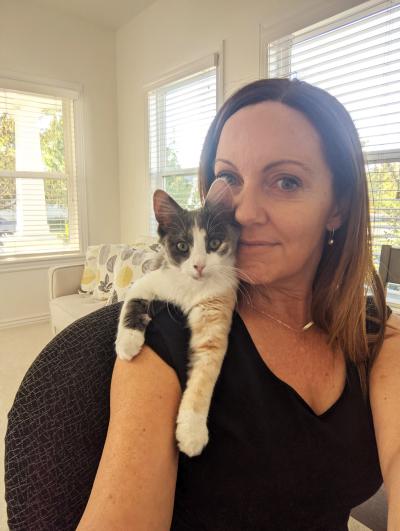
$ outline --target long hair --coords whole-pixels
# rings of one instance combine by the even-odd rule
[[[356,364],[364,397],[368,397],[368,374],[383,342],[387,317],[384,289],[373,264],[368,192],[365,164],[358,134],[350,115],[338,100],[325,91],[302,81],[285,79],[262,79],[242,87],[225,102],[216,115],[207,133],[200,158],[199,175],[200,195],[203,201],[214,179],[214,163],[221,131],[228,118],[243,107],[266,101],[278,101],[302,113],[318,132],[321,141],[324,158],[333,176],[333,192],[342,215],[342,225],[335,233],[335,245],[329,246],[326,240],[312,287],[312,320],[327,333],[330,347],[341,349],[348,360]],[[371,312],[366,312],[366,294],[372,297]]]

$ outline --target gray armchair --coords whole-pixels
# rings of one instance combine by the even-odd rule
[[[11,531],[71,531],[75,529],[83,513],[91,490],[106,437],[109,418],[109,393],[112,373],[115,360],[114,341],[122,302],[98,310],[74,322],[61,332],[44,348],[25,375],[8,416],[8,427],[6,437],[5,480],[8,522]],[[384,492],[382,488],[372,499],[353,510],[352,516],[374,531],[385,531],[387,510]]]

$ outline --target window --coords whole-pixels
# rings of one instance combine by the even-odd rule
[[[359,132],[367,166],[371,205],[374,261],[378,264],[382,243],[400,246],[400,3],[392,1],[375,1],[366,3],[332,18],[266,45],[268,77],[296,77],[326,90],[336,97],[349,111]]]
[[[164,84],[148,92],[149,155],[149,167],[151,190],[151,196],[155,189],[160,188],[168,192],[182,207],[190,209],[200,206],[200,201],[198,187],[198,168],[201,150],[208,129],[216,113],[217,105],[217,54],[207,60],[210,64],[198,70],[190,75],[184,76]],[[151,205],[151,218],[150,223],[151,233],[155,235],[156,225],[153,210]]]
[[[12,258],[38,258],[62,254],[77,254],[80,249],[76,185],[75,141],[74,128],[74,97],[62,95],[46,94],[31,87],[32,91],[18,89],[18,81],[13,88],[11,81],[0,79],[0,261],[4,262]]]

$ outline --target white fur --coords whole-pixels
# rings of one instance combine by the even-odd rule
[[[191,308],[207,298],[220,296],[230,290],[236,291],[237,285],[237,278],[232,274],[226,274],[223,269],[219,270],[217,267],[213,267],[211,272],[206,269],[211,265],[216,265],[215,252],[210,254],[201,278],[194,278],[191,268],[195,271],[189,260],[183,263],[181,269],[174,267],[152,271],[134,283],[127,293],[125,301],[121,310],[116,345],[117,354],[121,359],[129,360],[139,353],[144,342],[144,334],[137,330],[134,335],[131,330],[126,328],[123,324],[125,318],[128,301],[135,298],[140,298],[148,300],[159,300],[169,302],[180,307],[185,314],[189,313]],[[224,265],[234,266],[234,256],[222,256]],[[217,256],[220,265],[221,257]]]
[[[236,277],[233,273],[229,274],[222,266],[234,266],[235,256],[231,254],[227,254],[221,257],[215,252],[207,253],[205,245],[205,231],[196,226],[193,230],[194,243],[193,248],[187,260],[180,264],[180,268],[172,264],[165,254],[165,258],[170,262],[169,268],[163,268],[150,272],[134,283],[128,292],[121,313],[120,324],[125,316],[124,310],[128,301],[133,298],[142,298],[148,300],[160,300],[172,303],[180,307],[184,313],[188,313],[192,307],[205,299],[222,295],[230,290],[236,290],[238,282]],[[205,265],[202,276],[198,278],[195,273],[194,265]]]
[[[189,258],[183,263],[181,267],[181,271],[185,273],[194,278],[198,278],[199,276],[194,266],[200,266],[205,268],[208,264],[205,242],[206,233],[203,229],[199,229],[196,224],[193,229],[193,247],[190,254]]]
[[[213,390],[226,351],[227,341],[231,319],[226,319],[227,309],[231,316],[235,301],[238,281],[233,269],[235,257],[231,252],[221,256],[216,252],[207,253],[205,243],[206,231],[196,226],[193,229],[193,246],[188,258],[178,266],[172,263],[166,249],[161,250],[164,255],[164,267],[148,273],[134,284],[128,292],[120,314],[116,344],[117,355],[122,359],[129,360],[140,352],[144,341],[144,332],[127,328],[123,325],[126,315],[127,305],[131,299],[159,300],[176,304],[191,319],[196,321],[202,315],[201,303],[211,299],[221,297],[226,301],[218,330],[212,327],[208,329],[205,335],[202,331],[201,338],[192,334],[191,343],[191,357],[189,361],[188,383],[183,395],[177,419],[176,435],[179,448],[189,456],[199,455],[208,441],[207,416]],[[223,341],[219,340],[220,351],[215,352],[208,371],[206,367],[208,362],[207,352],[199,354],[196,350],[206,340],[209,333],[211,339],[214,333],[221,335],[221,327],[223,337],[227,339]],[[204,268],[200,276],[195,266]],[[200,378],[206,372],[206,378]],[[202,392],[198,393],[200,384]],[[146,320],[151,318],[145,316]]]
[[[179,449],[190,457],[201,454],[201,451],[208,442],[209,438],[207,426],[207,415],[202,413],[198,413],[190,409],[186,409],[181,406],[179,410],[177,419],[176,436]]]

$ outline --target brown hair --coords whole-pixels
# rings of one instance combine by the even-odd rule
[[[325,91],[302,81],[285,79],[262,79],[242,87],[226,101],[216,115],[207,133],[200,158],[199,175],[200,194],[203,201],[214,178],[214,163],[220,135],[225,122],[236,112],[243,107],[266,101],[278,101],[304,114],[319,134],[325,159],[332,173],[335,198],[341,210],[343,223],[335,233],[334,246],[328,246],[326,241],[313,284],[312,315],[314,322],[327,333],[330,347],[340,347],[347,359],[353,361],[357,366],[364,397],[368,396],[368,373],[383,343],[387,317],[384,289],[373,264],[367,180],[362,150],[357,131],[349,114],[340,102]],[[371,312],[366,313],[366,299],[367,291],[373,297],[369,299]]]

